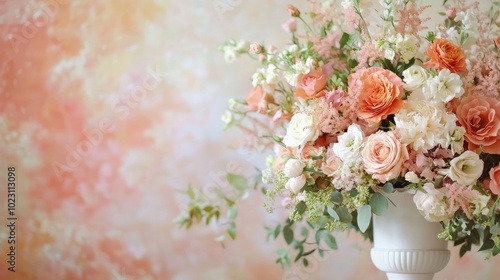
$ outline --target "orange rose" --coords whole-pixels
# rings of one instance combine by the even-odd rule
[[[256,111],[265,115],[267,107],[268,104],[273,102],[274,100],[272,96],[268,93],[263,91],[261,87],[256,85],[248,95],[246,99],[247,104],[250,111]]]
[[[484,152],[494,154],[500,154],[500,101],[493,97],[477,96],[469,96],[463,100],[457,109],[458,122],[465,128],[466,132],[464,136],[469,145],[469,149],[474,151],[481,145]]]
[[[403,101],[399,97],[403,92],[403,81],[395,74],[388,70],[380,68],[374,68],[377,69],[368,75],[363,75],[359,78],[362,84],[360,89],[358,106],[357,111],[358,117],[370,123],[378,123],[390,114],[397,113],[403,106]]]
[[[295,91],[294,96],[301,97],[305,99],[309,99],[323,96],[328,92],[324,89],[325,87],[330,73],[327,73],[325,67],[321,67],[314,70],[312,70],[308,73],[299,78],[299,82],[297,86]]]
[[[429,68],[435,68],[439,70],[446,68],[447,69],[454,73],[457,73],[466,71],[466,66],[465,55],[463,50],[460,46],[456,45],[450,41],[445,39],[435,39],[433,43],[429,45],[429,46],[425,53],[430,59],[424,65]]]

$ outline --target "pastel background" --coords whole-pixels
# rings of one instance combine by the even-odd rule
[[[264,225],[274,225],[281,214],[268,215],[263,206],[263,198],[256,193],[239,205],[238,237],[235,242],[227,241],[225,250],[214,239],[225,231],[221,226],[195,227],[188,232],[177,228],[172,222],[186,199],[176,191],[190,184],[198,188],[208,188],[220,179],[231,165],[243,171],[251,169],[253,164],[261,165],[262,156],[234,150],[240,139],[236,131],[223,131],[220,119],[230,96],[244,97],[251,87],[250,77],[258,63],[247,58],[227,65],[216,46],[229,38],[280,44],[286,42],[289,36],[279,27],[287,18],[285,0],[219,0],[153,1],[115,0],[111,1],[29,0],[0,0],[0,279],[221,279],[386,279],[372,264],[369,257],[370,245],[355,234],[338,233],[339,250],[330,252],[325,260],[315,258],[308,269],[295,265],[292,270],[283,271],[275,262],[276,250],[284,246],[283,242],[266,242]],[[454,247],[450,264],[435,279],[496,279],[500,273],[500,256],[485,262],[481,253],[470,253],[460,259]],[[7,271],[8,235],[6,224],[7,166],[16,166],[17,190],[16,273]],[[304,1],[290,1],[300,7],[306,7]]]

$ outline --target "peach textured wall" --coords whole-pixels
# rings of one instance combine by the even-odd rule
[[[306,269],[296,265],[292,271],[283,271],[274,263],[276,250],[285,244],[281,242],[265,242],[264,224],[273,225],[281,214],[268,215],[262,206],[262,196],[254,195],[240,205],[238,241],[226,243],[225,249],[213,240],[224,230],[215,226],[197,227],[188,232],[177,229],[172,222],[185,199],[175,191],[191,184],[205,189],[218,180],[230,163],[246,171],[263,156],[235,152],[230,146],[239,140],[236,131],[223,132],[220,117],[230,96],[244,97],[251,87],[249,79],[257,62],[247,59],[228,65],[215,47],[228,38],[239,38],[251,41],[283,43],[288,38],[279,25],[287,19],[285,0],[219,0],[153,1],[115,0],[111,1],[29,0],[0,0],[0,279],[176,279],[384,279],[384,275],[375,269],[369,259],[369,244],[354,234],[338,233],[340,249],[330,253],[325,260],[312,261],[312,266]],[[454,248],[451,263],[436,279],[495,279],[500,273],[500,257],[485,262],[481,253],[471,253],[460,259]],[[16,273],[8,271],[7,182],[6,171],[11,165],[16,167]],[[305,1],[290,1],[301,8]]]

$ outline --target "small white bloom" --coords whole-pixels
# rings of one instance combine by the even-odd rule
[[[317,64],[315,60],[313,59],[315,58],[310,57],[309,56],[306,60],[305,64],[307,68],[308,67],[310,69],[315,68]]]
[[[286,176],[290,178],[299,176],[300,175],[301,175],[305,166],[305,163],[300,160],[294,159],[292,158],[288,160],[285,165],[283,171]]]
[[[313,141],[317,139],[319,135],[319,131],[312,128],[313,122],[313,117],[304,113],[297,113],[292,116],[285,136],[282,142],[288,147],[301,147],[309,141]]]
[[[348,127],[347,132],[346,132],[338,137],[338,143],[333,144],[333,150],[335,155],[347,163],[352,162],[360,158],[362,148],[363,150],[365,136],[361,128],[358,124],[353,124]]]
[[[389,49],[385,49],[384,53],[384,57],[389,60],[390,60],[394,59],[395,55],[395,51],[393,49],[387,48]]]
[[[233,117],[232,113],[228,110],[226,110],[221,117],[221,120],[226,128],[228,126],[233,122]]]
[[[292,53],[294,53],[298,51],[298,46],[295,44],[293,44],[289,46],[288,51]]]
[[[285,185],[285,188],[292,192],[292,193],[296,194],[303,188],[306,183],[306,179],[305,175],[299,175],[301,176],[294,177],[289,179]]]
[[[446,220],[448,218],[447,213],[447,209],[446,204],[443,199],[444,195],[440,190],[435,188],[433,183],[427,183],[422,187],[426,192],[417,191],[413,198],[415,204],[420,213],[424,216],[426,220],[433,222],[438,222]]]
[[[450,167],[447,173],[450,178],[455,181],[459,184],[464,185],[469,185],[474,184],[481,175],[483,171],[484,163],[479,157],[479,155],[471,151],[465,151],[464,153],[450,161]]]
[[[342,7],[345,9],[352,8],[353,6],[353,1],[351,0],[343,0],[341,3]]]
[[[423,89],[424,96],[429,100],[438,100],[442,102],[446,103],[450,101],[454,98],[462,96],[465,90],[462,87],[462,81],[459,75],[454,73],[451,73],[449,69],[442,69],[437,76],[428,80],[425,85]]]
[[[450,41],[457,45],[461,45],[461,36],[455,27],[452,27],[447,30],[446,31],[447,34]]]
[[[416,65],[412,65],[412,66],[404,71],[403,72],[405,86],[404,86],[406,90],[413,91],[420,88],[424,85],[428,78],[427,70],[424,68],[420,66]]]
[[[416,173],[412,171],[405,173],[405,180],[411,183],[418,183],[420,180]]]

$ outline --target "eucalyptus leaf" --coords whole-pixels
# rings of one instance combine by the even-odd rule
[[[334,250],[338,249],[338,247],[335,238],[329,232],[325,232],[324,237],[324,239],[326,243],[328,246],[329,247]]]
[[[234,220],[236,218],[237,214],[237,209],[233,206],[231,206],[228,210],[227,215],[230,220]]]
[[[383,188],[384,192],[388,193],[392,193],[394,192],[394,188],[392,183],[388,182],[385,184],[384,184]]]
[[[298,214],[303,214],[305,211],[307,206],[306,205],[304,201],[300,201],[297,205],[295,209],[296,210]]]
[[[328,207],[327,210],[328,214],[334,219],[338,221],[340,220],[340,218],[336,211],[331,207]]]
[[[350,223],[352,220],[352,216],[351,214],[346,207],[339,207],[335,209],[335,211],[338,215],[339,216],[339,220],[344,223]]]
[[[371,198],[369,204],[371,207],[372,212],[376,215],[380,216],[384,214],[387,211],[388,207],[388,202],[387,200],[382,194],[378,193],[374,193]]]
[[[283,229],[283,235],[286,242],[289,245],[293,242],[294,238],[294,233],[290,226],[285,226]]]
[[[370,224],[372,215],[372,210],[370,205],[364,205],[358,208],[357,223],[361,232],[363,233],[366,231]]]
[[[331,193],[331,199],[332,203],[337,204],[338,204],[342,203],[343,199],[343,197],[341,193],[337,191],[335,191]]]

